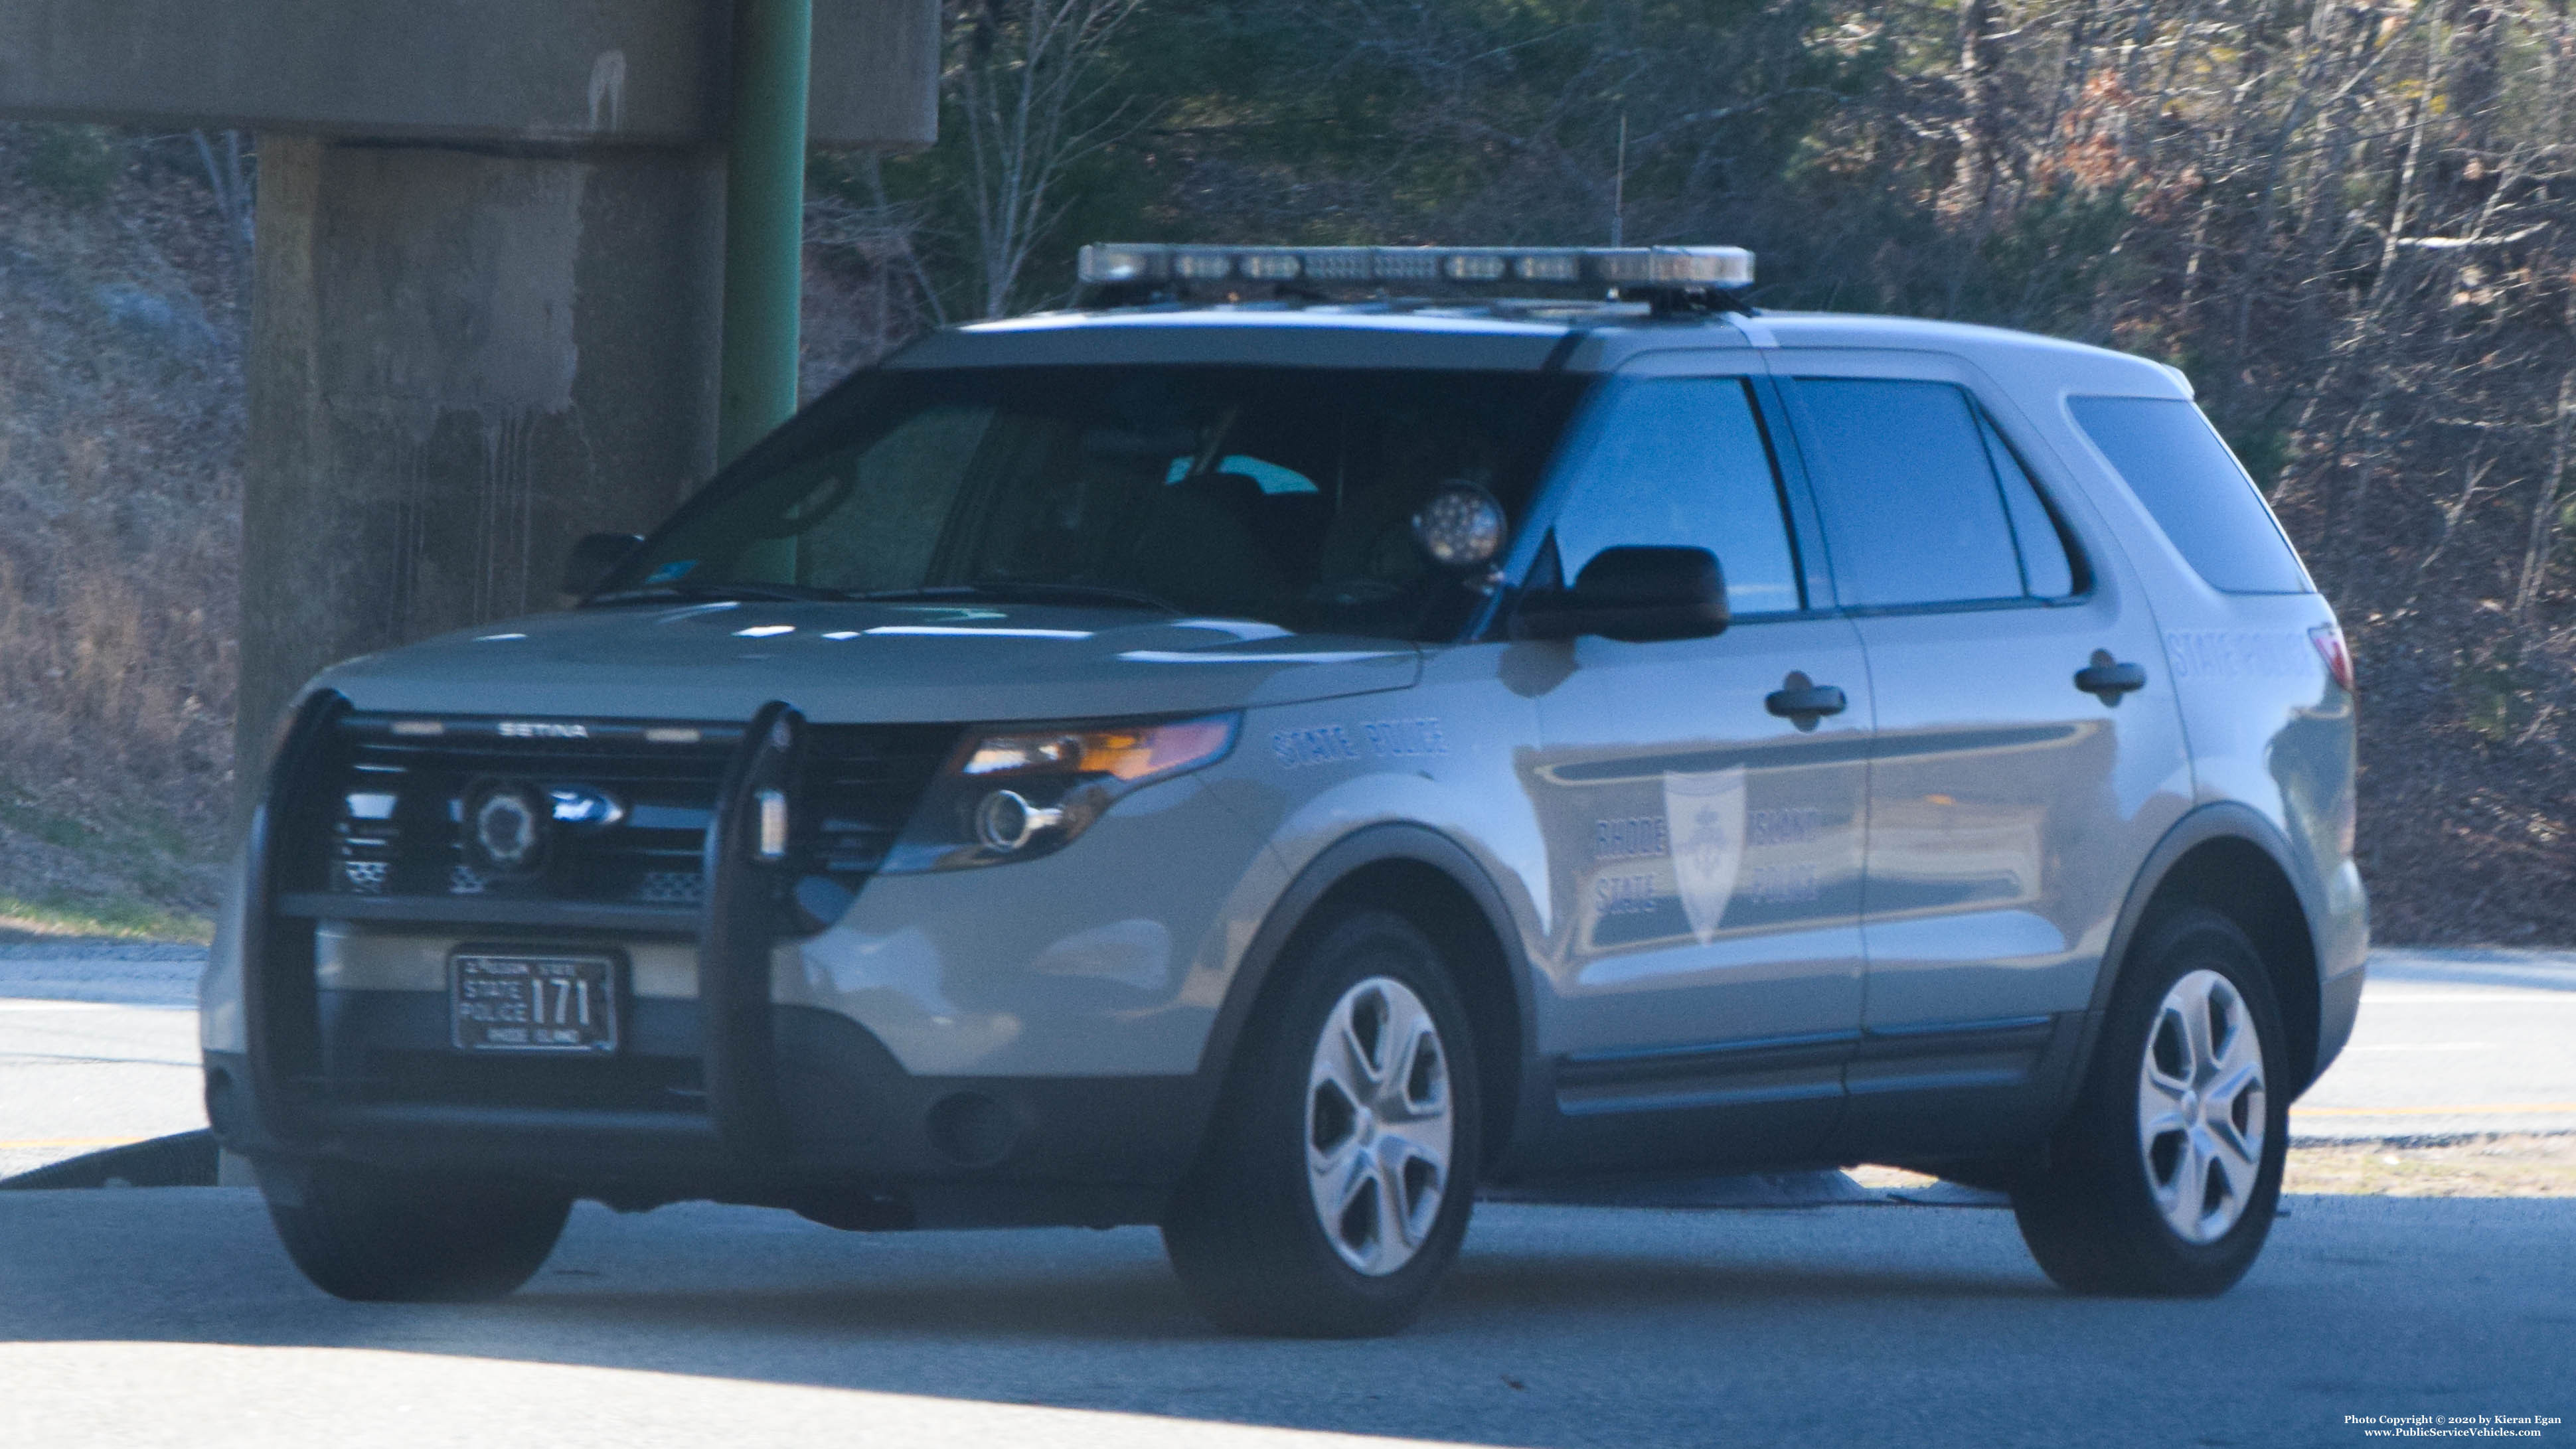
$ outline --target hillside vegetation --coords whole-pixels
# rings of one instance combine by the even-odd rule
[[[243,406],[240,363],[242,251],[206,184],[191,138],[135,137],[84,127],[0,126],[0,926],[195,934],[215,900],[211,861],[229,805]]]
[[[1096,238],[1391,243],[1734,242],[1761,254],[1760,303],[1980,320],[2104,343],[2177,363],[2270,496],[2351,631],[2363,678],[2362,858],[2383,940],[2576,943],[2576,548],[2576,99],[2576,17],[2561,0],[2084,0],[1846,5],[1719,0],[952,0],[941,143],[918,157],[816,159],[809,232],[808,392],[930,324],[1063,302],[1075,245]],[[0,131],[0,898],[198,911],[225,795],[240,416],[238,270],[222,171],[194,140],[27,126]]]

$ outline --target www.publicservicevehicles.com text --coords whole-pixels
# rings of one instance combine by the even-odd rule
[[[2560,1417],[2545,1415],[2345,1415],[2344,1423],[2361,1428],[2363,1437],[2542,1437],[2544,1428],[2561,1424]]]

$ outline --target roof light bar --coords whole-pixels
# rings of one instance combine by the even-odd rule
[[[1082,247],[1077,265],[1080,282],[1091,287],[1154,287],[1160,284],[1238,282],[1393,287],[1599,284],[1603,287],[1666,291],[1736,290],[1752,285],[1754,255],[1743,248],[1719,246],[1609,248],[1204,246],[1154,243],[1096,243]]]

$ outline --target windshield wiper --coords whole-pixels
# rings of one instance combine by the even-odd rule
[[[650,602],[800,602],[835,601],[850,597],[842,591],[781,584],[747,582],[698,585],[663,585],[599,594],[585,601],[586,605]]]
[[[1141,591],[1099,585],[1029,581],[989,580],[971,584],[930,586],[845,594],[838,597],[855,601],[878,602],[933,601],[976,598],[1024,602],[1107,603],[1177,615],[1189,612],[1168,601]]]

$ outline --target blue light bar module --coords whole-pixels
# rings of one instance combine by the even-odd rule
[[[1470,293],[1492,296],[1582,289],[1624,300],[1647,300],[1659,307],[1709,308],[1738,306],[1731,296],[1753,284],[1755,258],[1744,248],[1717,246],[1607,248],[1209,246],[1153,243],[1094,243],[1080,249],[1077,273],[1094,306],[1120,306],[1197,297],[1215,300],[1249,300],[1256,296],[1320,300],[1336,294],[1386,297]]]

